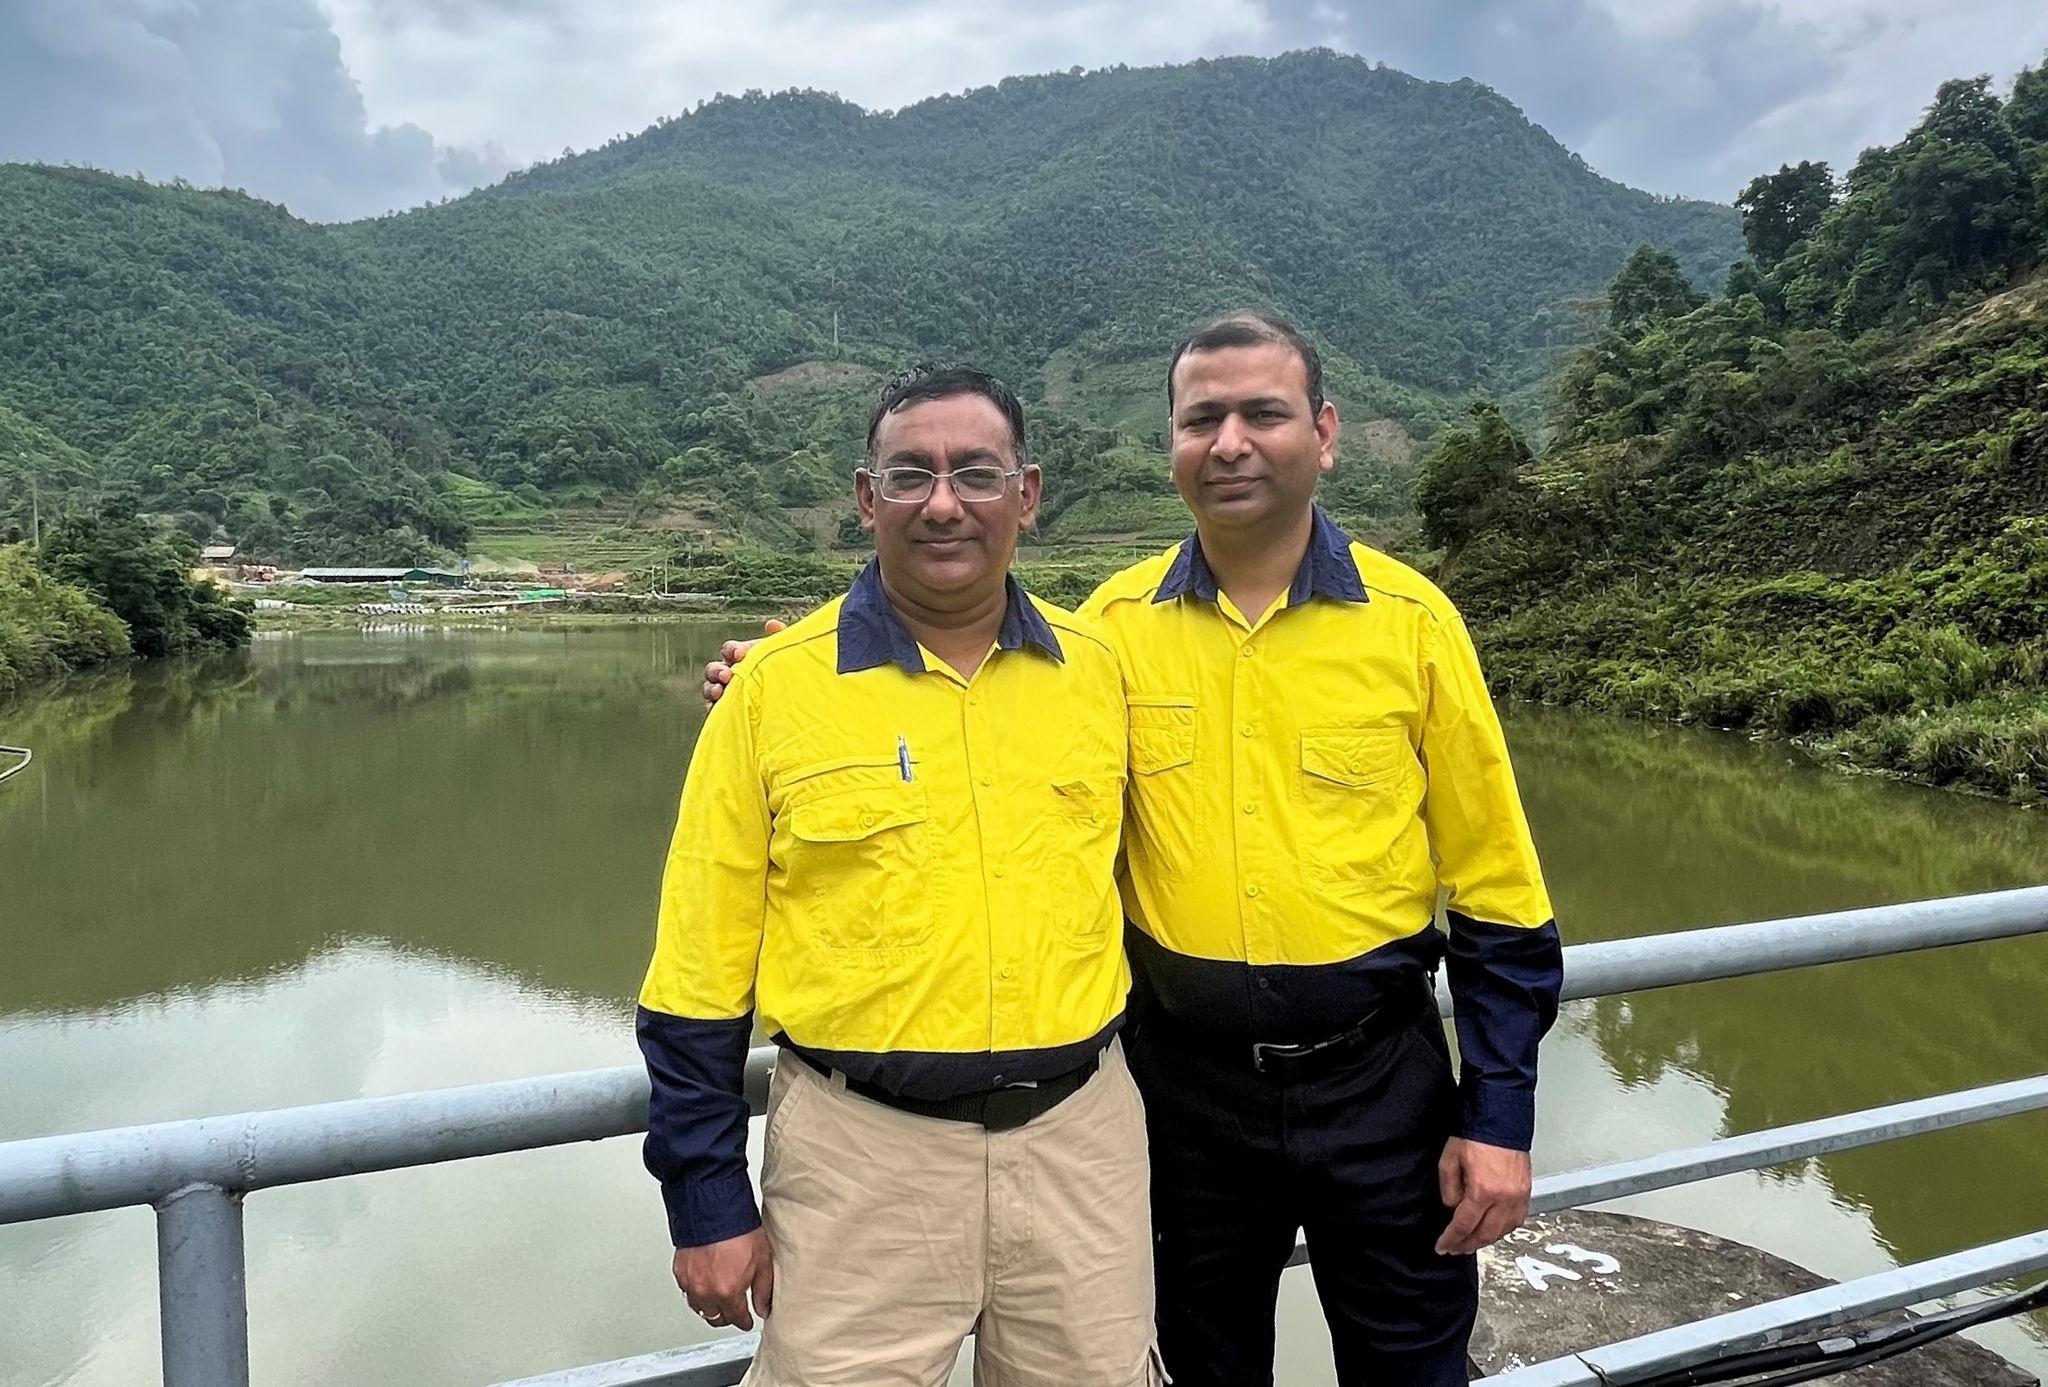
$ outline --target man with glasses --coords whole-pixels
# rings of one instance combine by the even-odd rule
[[[1036,518],[1041,474],[1025,460],[1021,406],[1001,383],[969,369],[914,372],[889,384],[874,411],[856,498],[877,554],[844,597],[757,645],[706,722],[693,754],[664,880],[656,951],[641,994],[638,1029],[653,1087],[646,1155],[669,1209],[676,1281],[708,1324],[765,1328],[749,1381],[764,1387],[943,1383],[970,1332],[982,1383],[1155,1384],[1146,1152],[1140,1104],[1116,1039],[1128,986],[1115,877],[1126,751],[1122,683],[1113,651],[1087,624],[1030,598],[1007,572],[1020,532]],[[746,1175],[744,1065],[755,1015],[782,1052],[771,1086],[759,1210]]]

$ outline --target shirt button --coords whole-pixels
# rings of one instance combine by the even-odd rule
[[[1271,985],[1270,980],[1261,976],[1257,981],[1257,985],[1260,990],[1269,990]]]
[[[999,879],[1003,878],[1006,874],[1005,868],[999,866],[993,869],[993,876]]]
[[[868,814],[863,816],[862,822],[864,827],[872,827],[876,821],[876,816],[872,814]]]
[[[1241,735],[1246,738],[1250,738],[1254,736],[1256,732],[1256,725],[1247,724],[1242,728]]]
[[[1001,970],[1001,978],[1007,980],[1011,978],[1013,969],[1006,967]]]
[[[991,787],[993,783],[992,777],[984,776],[979,778],[978,783],[981,787],[986,788]]]
[[[1256,805],[1248,803],[1242,806],[1243,813],[1247,815],[1254,815],[1256,811]]]
[[[1246,896],[1252,898],[1256,898],[1259,894],[1259,887],[1255,884],[1246,886]]]
[[[1254,646],[1248,644],[1242,648],[1242,655],[1246,658],[1251,658],[1255,656],[1256,651]]]

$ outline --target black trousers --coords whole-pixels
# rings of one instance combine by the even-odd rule
[[[1270,1387],[1274,1380],[1276,1308],[1280,1274],[1304,1230],[1342,1387],[1462,1387],[1478,1296],[1476,1258],[1439,1256],[1433,1249],[1451,1214],[1441,1200],[1436,1164],[1458,1121],[1459,1098],[1441,1025],[1432,1012],[1375,1044],[1354,1063],[1309,1080],[1281,1081],[1174,1044],[1174,1031],[1141,1022],[1127,1038],[1127,1054],[1145,1103],[1151,1163],[1159,1342],[1164,1365],[1177,1387]]]

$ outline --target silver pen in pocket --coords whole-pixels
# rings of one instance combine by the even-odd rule
[[[899,769],[902,781],[909,784],[913,780],[911,756],[906,737],[899,733],[897,750]]]

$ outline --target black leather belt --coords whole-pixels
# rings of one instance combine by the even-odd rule
[[[1233,1068],[1247,1069],[1281,1082],[1304,1080],[1336,1071],[1357,1060],[1385,1040],[1436,1009],[1433,989],[1419,986],[1412,990],[1404,988],[1351,1026],[1315,1040],[1296,1043],[1257,1042],[1247,1037],[1208,1030],[1159,1012],[1143,1023],[1165,1032],[1169,1045],[1185,1046]]]
[[[946,1099],[928,1100],[900,1095],[871,1082],[845,1077],[844,1084],[849,1092],[909,1114],[941,1120],[974,1123],[992,1131],[1004,1131],[1023,1126],[1078,1092],[1099,1069],[1099,1053],[1075,1069],[1050,1079],[970,1093]]]

